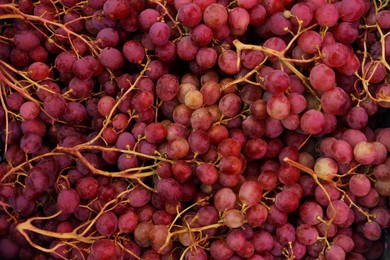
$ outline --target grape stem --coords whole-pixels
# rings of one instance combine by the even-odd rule
[[[310,86],[308,78],[301,73],[297,68],[295,68],[291,61],[298,62],[299,62],[299,60],[295,60],[289,59],[284,57],[285,50],[281,51],[277,51],[263,46],[249,44],[245,44],[236,39],[232,42],[236,48],[238,57],[240,57],[240,55],[241,51],[246,49],[251,50],[256,50],[278,57],[281,62],[290,69],[293,73],[299,77],[302,82],[313,96],[318,100],[320,101],[320,99],[318,95],[312,87]],[[238,60],[238,64],[240,62],[239,58]]]

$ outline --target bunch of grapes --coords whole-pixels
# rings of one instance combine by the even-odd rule
[[[0,0],[0,148],[3,155],[0,160],[0,259],[82,259],[93,260],[176,259],[197,260],[318,259],[341,260],[380,259],[386,252],[385,234],[390,226],[390,5],[389,0],[118,0]]]

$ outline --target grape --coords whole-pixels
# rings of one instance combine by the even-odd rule
[[[269,210],[268,215],[267,222],[276,227],[279,227],[287,223],[288,218],[288,214],[285,212],[279,210],[275,205],[271,205]]]
[[[298,208],[299,204],[299,199],[300,199],[296,194],[291,191],[285,190],[283,190],[276,195],[275,200],[275,205],[280,211],[288,213],[291,212],[295,211]]]
[[[281,94],[281,95],[272,96],[267,102],[267,112],[269,116],[275,119],[281,120],[285,118],[289,114],[291,105],[288,99],[285,95]]]
[[[193,247],[185,253],[184,259],[188,260],[193,259],[207,259],[207,255],[206,251],[202,248],[197,247]]]
[[[232,9],[231,9],[228,14],[228,24],[230,28],[231,32],[231,35],[238,36],[240,36],[244,34],[247,30],[248,26],[250,22],[250,16],[246,9],[240,7],[236,7]]]
[[[196,55],[196,61],[200,67],[204,68],[205,69],[209,69],[213,67],[216,64],[218,55],[214,48],[207,47],[203,47],[199,49]]]
[[[57,207],[65,213],[74,213],[78,207],[80,202],[80,197],[76,190],[72,189],[67,189],[60,192],[57,199]]]
[[[67,122],[73,124],[81,124],[86,121],[87,117],[87,113],[86,109],[82,104],[75,102],[69,102],[67,105],[67,107],[63,115],[63,119]]]
[[[346,92],[342,89],[338,87],[336,87],[331,89],[324,92],[321,97],[321,105],[324,111],[327,113],[334,115],[341,115],[345,113],[348,109],[350,102]]]
[[[362,197],[366,196],[369,193],[371,186],[369,179],[364,175],[362,174],[354,174],[349,181],[349,186],[350,190],[355,196]]]
[[[191,40],[198,46],[205,46],[209,44],[213,38],[213,33],[211,28],[204,24],[200,24],[191,30],[190,35]]]
[[[218,212],[216,208],[212,206],[203,206],[205,207],[201,207],[198,212],[199,219],[198,221],[200,225],[204,226],[215,223],[218,221]]]
[[[184,102],[187,107],[194,110],[200,108],[203,104],[203,96],[201,92],[197,90],[192,90],[188,92],[187,93],[184,98]]]
[[[343,134],[343,140],[347,141],[351,146],[351,147],[355,147],[356,144],[360,142],[367,141],[366,137],[361,131],[353,129],[347,129]]]
[[[390,88],[389,84],[384,84],[380,85],[377,91],[376,96],[378,98],[382,98],[388,96],[388,95]],[[388,106],[388,104],[385,104],[387,103],[382,101],[378,103],[379,106],[387,108]],[[374,113],[375,113],[377,108],[376,108],[374,104],[377,104],[375,103],[371,105],[373,106],[373,110],[371,113],[368,112],[370,111],[367,111],[368,114]],[[365,108],[366,110],[368,109],[366,108]]]
[[[95,225],[96,225],[96,228],[99,233],[104,236],[110,236],[115,233],[118,225],[118,219],[116,215],[112,212],[105,212],[98,218]]]
[[[37,46],[37,47],[30,51],[28,54],[31,59],[36,62],[40,62],[47,63],[49,58],[49,56],[48,52],[45,48],[41,46]]]
[[[385,227],[389,226],[388,215],[389,217],[389,212],[387,209],[380,207],[376,208],[374,208],[371,212],[372,214],[376,214],[375,215],[374,221],[378,223],[381,228],[385,228]]]
[[[267,208],[261,204],[255,204],[247,210],[246,214],[246,218],[247,220],[249,225],[253,227],[259,226],[265,223],[268,214],[267,212]]]
[[[332,143],[331,148],[333,154],[333,158],[338,162],[342,164],[350,163],[353,157],[353,150],[351,146],[346,141],[342,140],[337,140]]]
[[[164,210],[159,210],[155,212],[152,217],[154,224],[159,225],[169,225],[173,220],[173,216],[166,211]],[[133,215],[136,216],[135,212]]]
[[[170,34],[170,30],[169,26],[165,23],[161,22],[156,22],[150,27],[149,31],[149,35],[152,43],[156,46],[161,46],[167,44],[169,40]]]
[[[295,183],[299,179],[300,175],[300,171],[296,168],[290,165],[284,164],[285,165],[281,165],[278,171],[278,178],[280,182],[286,185],[291,185]]]
[[[292,23],[297,26],[299,23],[300,20],[302,24],[302,26],[307,27],[305,26],[309,25],[312,20],[313,16],[313,11],[308,4],[302,3],[296,3],[291,9],[291,14],[295,16],[291,18],[290,18]]]
[[[122,67],[124,63],[124,59],[122,54],[118,49],[111,47],[107,47],[103,49],[99,56],[99,59],[102,64],[106,67],[112,70],[117,70]]]
[[[84,58],[83,58],[75,61],[73,64],[72,70],[74,74],[77,78],[81,80],[85,80],[89,78],[93,75],[93,65],[90,59]]]
[[[46,131],[46,125],[38,118],[34,118],[36,119],[27,120],[20,124],[21,131],[22,129],[23,134],[33,134],[41,136],[44,136]],[[16,129],[16,127],[20,125],[17,125],[11,124],[13,126],[9,127],[14,131],[15,135],[19,132],[19,129]]]
[[[234,251],[238,251],[244,247],[246,239],[243,231],[239,229],[232,229],[234,230],[230,231],[226,238],[226,241],[230,249],[231,249]]]
[[[323,59],[324,63],[330,67],[338,67],[342,66],[346,63],[348,54],[348,50],[345,45],[336,42],[336,43],[329,44],[324,46],[321,51],[322,51]]]
[[[28,52],[26,51],[22,51],[18,49],[14,48],[16,49],[12,49],[10,55],[11,64],[20,69],[29,66],[31,62],[31,58],[28,56]]]
[[[220,211],[224,211],[226,210],[233,209],[236,203],[236,196],[233,191],[229,188],[221,188],[215,195],[214,200],[214,204],[216,208]]]
[[[348,207],[345,202],[344,202],[340,200],[334,200],[335,201],[332,201],[333,208],[330,204],[327,208],[326,213],[327,217],[331,219],[333,218],[333,222],[336,224],[341,224],[347,221],[348,217],[348,213],[350,209]]]
[[[183,138],[177,138],[169,142],[167,148],[167,153],[169,157],[175,159],[179,159],[184,157],[188,154],[190,147],[188,142]]]
[[[340,235],[336,235],[333,239],[334,244],[340,247],[347,253],[351,252],[353,250],[354,246],[354,242],[350,236],[339,234]]]
[[[301,122],[301,127],[303,131],[309,134],[317,134],[321,132],[324,128],[325,126],[325,120],[324,116],[321,112],[317,110],[312,109],[307,111],[302,115],[302,116],[300,120]]]
[[[229,75],[232,75],[237,73],[240,69],[240,63],[238,63],[238,56],[236,52],[232,50],[227,50],[219,55],[218,60],[218,64],[221,70],[225,73]]]
[[[214,125],[209,128],[207,132],[210,138],[210,143],[216,145],[217,145],[220,143],[224,140],[228,138],[229,134],[229,133],[226,127],[221,125]]]
[[[232,156],[227,156],[229,157],[222,158],[219,164],[220,172],[227,175],[236,175],[240,174],[244,166],[240,159],[236,157]]]
[[[140,187],[135,189],[129,193],[128,198],[130,201],[130,205],[134,207],[138,207],[139,208],[145,206],[149,202],[151,198],[151,194],[150,191],[149,191],[144,188]],[[138,215],[140,218],[139,214]]]
[[[32,63],[28,68],[28,76],[32,79],[36,81],[44,80],[44,79],[48,77],[50,72],[50,68],[45,63],[37,61],[37,62]]]
[[[339,11],[336,5],[331,3],[326,3],[326,4],[319,6],[315,14],[318,24],[322,26],[327,26],[331,27],[334,26],[339,18]]]
[[[250,107],[251,116],[259,120],[266,119],[268,116],[267,109],[266,111],[266,106],[267,102],[261,99],[258,99],[253,102]],[[290,102],[292,104],[296,102]]]
[[[356,144],[353,150],[354,157],[357,162],[364,164],[368,164],[372,163],[375,159],[375,154],[376,156],[375,150],[375,146],[371,143],[363,141]]]
[[[349,22],[353,22],[358,20],[364,13],[365,9],[365,5],[363,1],[359,0],[342,0],[338,9],[340,14],[340,18],[344,21]]]
[[[127,1],[121,0],[108,0],[104,3],[103,7],[104,13],[111,18],[117,19],[121,19],[125,18],[129,15],[131,11],[131,7],[129,5]]]
[[[271,234],[265,231],[258,231],[256,232],[255,232],[251,240],[251,242],[253,245],[256,252],[266,252],[272,249],[274,240]]]
[[[81,199],[91,199],[95,197],[96,197],[98,190],[99,184],[97,180],[95,178],[91,177],[83,177],[77,182],[77,186],[76,189]]]
[[[336,40],[339,42],[343,44],[350,44],[354,42],[358,37],[358,30],[352,23],[348,22],[342,22],[338,24],[334,27],[333,35],[334,34]]]
[[[179,86],[179,93],[178,91],[177,97],[180,103],[185,103],[185,97],[188,92],[198,90],[197,86],[196,85],[192,83],[187,82],[185,83],[181,83]]]
[[[145,52],[143,46],[138,42],[134,40],[128,40],[123,46],[123,54],[124,56],[129,62],[134,63],[141,63],[145,56]]]
[[[152,93],[145,91],[138,91],[134,96],[131,101],[131,105],[135,108],[134,109],[140,112],[144,112],[151,108],[154,102],[154,98],[152,94]],[[112,102],[111,100],[110,104]]]
[[[323,211],[320,205],[314,202],[306,202],[300,207],[299,212],[300,218],[307,224],[311,225],[315,225],[320,223],[320,222],[319,218],[323,219]]]
[[[303,244],[304,245],[311,245],[317,242],[317,238],[319,234],[317,230],[314,226],[307,224],[300,224],[296,229],[296,236],[299,242]]]
[[[296,237],[295,236],[295,230],[293,225],[289,223],[277,228],[276,231],[276,237],[278,240],[282,245],[287,245],[290,241],[290,243],[295,241]]]
[[[354,220],[354,213],[351,211],[349,211],[348,218],[347,222],[339,226],[338,226],[332,222],[331,224],[327,225],[327,224],[323,222],[317,225],[316,226],[319,232],[320,236],[334,237],[338,231],[338,227],[346,226],[350,226]],[[328,221],[330,221],[326,218],[323,220]]]
[[[17,258],[19,249],[19,245],[18,245],[11,240],[11,239],[5,237],[1,239],[0,240],[0,245],[1,247],[0,252],[4,259],[13,259]]]
[[[218,151],[223,157],[232,156],[239,156],[241,150],[241,146],[239,142],[236,140],[232,138],[227,138],[223,140],[222,140],[218,146]]]
[[[237,228],[243,225],[245,220],[244,217],[243,213],[236,209],[230,209],[232,210],[227,210],[224,217],[224,224],[229,227],[232,228]]]
[[[187,61],[193,60],[195,58],[199,48],[198,47],[191,39],[189,36],[184,36],[178,41],[177,46],[177,54],[180,59]]]
[[[14,36],[14,43],[17,48],[22,51],[30,51],[34,49],[39,46],[40,42],[39,38],[35,35],[33,31],[29,30],[20,30],[22,31],[18,31]]]
[[[166,201],[176,201],[180,200],[182,193],[179,183],[175,180],[171,178],[166,178],[160,180],[157,185],[157,193]]]
[[[190,165],[186,162],[182,160],[176,160],[172,167],[172,171],[175,178],[179,183],[183,183],[189,179],[191,177],[192,173],[192,169]]]
[[[42,137],[39,135],[32,133],[26,133],[22,138],[20,141],[20,148],[24,150],[25,152],[29,154],[34,153],[38,151],[42,145]]]
[[[216,29],[227,23],[228,18],[228,14],[226,8],[222,5],[218,3],[213,3],[206,7],[206,8],[203,13],[203,20],[206,25],[213,29]]]
[[[290,80],[288,74],[282,71],[276,70],[267,73],[264,79],[264,85],[267,91],[268,91],[275,95],[282,94],[287,90],[290,84]]]
[[[290,113],[287,117],[281,120],[281,122],[284,128],[291,130],[294,130],[298,128],[299,126],[300,120],[299,115],[291,113]]]
[[[208,134],[205,131],[201,130],[194,130],[189,136],[188,140],[190,147],[191,151],[196,154],[202,154],[206,153],[209,148],[210,144],[210,138]]]
[[[377,17],[377,21],[379,25],[382,29],[386,29],[390,28],[389,17],[390,14],[389,11],[384,10],[379,12],[378,11]]]
[[[310,72],[310,82],[314,88],[320,91],[326,91],[331,89],[335,87],[336,86],[336,82],[335,73],[331,68],[324,64],[321,64],[314,66]]]
[[[210,112],[207,108],[203,107],[202,107],[198,109],[194,110],[190,117],[190,124],[193,129],[198,130],[202,130],[206,131],[211,125],[213,123],[212,118],[212,116]]]
[[[107,239],[99,239],[94,242],[91,247],[91,255],[93,258],[102,259],[111,259],[115,257],[116,253],[116,247],[114,241]]]
[[[365,64],[364,69],[365,74],[370,83],[378,83],[383,80],[386,74],[386,70],[382,63],[378,63],[372,62],[367,62],[369,63]]]
[[[71,79],[71,80],[69,83],[69,88],[73,96],[81,98],[90,95],[93,89],[93,83],[91,79],[81,80],[75,77]]]
[[[253,207],[251,206],[257,205],[260,201],[262,197],[262,190],[260,186],[257,182],[253,181],[247,181],[242,184],[239,190],[239,192],[238,197],[241,202],[246,204],[247,205]]]
[[[27,120],[35,119],[39,114],[40,110],[40,106],[35,103],[31,101],[30,101],[23,103],[20,107],[20,113],[23,118]]]
[[[156,87],[156,93],[158,97],[162,100],[166,101],[171,100],[178,94],[179,88],[179,83],[176,77],[172,75],[168,74],[165,74],[157,80]]]
[[[243,66],[248,69],[253,69],[263,61],[265,57],[263,52],[255,50],[243,50],[241,53],[241,55],[240,59]]]
[[[151,143],[159,143],[163,141],[167,135],[167,131],[166,127],[162,124],[157,122],[153,123],[152,123],[146,126],[145,130],[145,134],[144,132],[147,141]]]
[[[322,205],[323,206],[328,206],[329,204],[328,198],[326,197],[325,192],[328,194],[331,200],[331,201],[339,199],[340,195],[340,192],[333,186],[327,183],[323,183],[325,184],[322,184],[325,191],[320,187],[318,185],[315,189],[315,198],[318,204]]]
[[[30,170],[27,177],[26,182],[27,185],[36,191],[40,193],[43,192],[49,187],[50,181],[47,171],[46,171],[42,168],[38,166],[36,166]]]
[[[238,114],[241,108],[241,100],[236,94],[230,93],[225,95],[224,95],[219,102],[218,106],[221,113],[227,116],[228,117],[233,117]]]
[[[266,22],[267,15],[266,10],[263,5],[259,4],[249,10],[250,20],[250,25],[255,26],[260,26]]]
[[[338,166],[336,162],[332,159],[330,158],[320,158],[315,162],[314,169],[314,170],[317,176],[322,179],[329,180],[333,179],[338,172]],[[334,142],[334,145],[337,141],[341,141],[342,140],[338,140]],[[332,147],[333,149],[333,144]]]
[[[245,144],[244,151],[245,155],[246,155],[248,160],[257,160],[262,158],[266,155],[268,146],[266,142],[263,139],[259,138],[254,138],[256,139],[247,140],[249,141]]]
[[[10,108],[10,109],[15,110],[20,110],[21,105],[24,103],[24,99],[19,93],[15,92],[13,92],[7,96],[6,103]]]
[[[64,73],[67,72],[72,72],[73,63],[77,60],[77,59],[76,55],[72,52],[68,51],[64,52],[63,52],[58,55],[55,60],[55,65],[57,70]]]
[[[230,249],[225,239],[217,239],[219,240],[215,240],[210,246],[210,253],[213,258],[218,259],[229,259],[233,254],[234,253],[232,249]]]
[[[158,46],[155,48],[155,52],[157,57],[160,61],[167,62],[173,61],[176,57],[176,51],[177,53],[176,46],[172,41],[171,43],[170,41],[164,45]]]
[[[178,18],[181,23],[182,24],[187,27],[193,27],[199,24],[202,18],[202,11],[199,6],[193,3],[187,3],[189,4],[185,4],[178,9]]]
[[[153,24],[157,21],[160,14],[159,13],[157,10],[150,8],[149,8],[142,10],[139,14],[138,20],[141,28],[146,31],[148,31]]]
[[[342,247],[339,246],[335,244],[325,250],[325,257],[328,259],[345,259],[346,255],[346,254]]]
[[[379,202],[379,195],[377,190],[373,188],[371,188],[369,192],[366,196],[362,197],[358,197],[357,200],[362,206],[371,208],[377,206]]]
[[[281,38],[277,37],[271,37],[264,42],[263,46],[267,48],[269,48],[276,51],[282,51],[286,48],[286,44]],[[276,61],[278,57],[271,55],[270,58],[272,61]]]
[[[274,34],[282,36],[288,34],[289,30],[291,30],[292,26],[292,25],[289,19],[286,18],[282,12],[277,12],[270,17],[269,21],[269,25],[270,29]]]

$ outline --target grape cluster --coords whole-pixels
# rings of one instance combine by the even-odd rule
[[[385,252],[384,230],[390,227],[389,197],[390,193],[390,0],[300,0],[85,0],[0,0],[0,147],[4,154],[0,163],[0,259],[86,259],[90,260],[143,259],[214,259],[219,260],[252,259],[380,259]]]

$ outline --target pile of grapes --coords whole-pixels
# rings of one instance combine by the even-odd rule
[[[380,259],[387,252],[386,231],[390,224],[390,5],[388,0],[94,0],[0,0],[0,145],[2,155],[0,165],[0,259],[86,259],[90,260],[143,259],[212,259],[221,260],[252,259],[318,259],[341,260]]]

